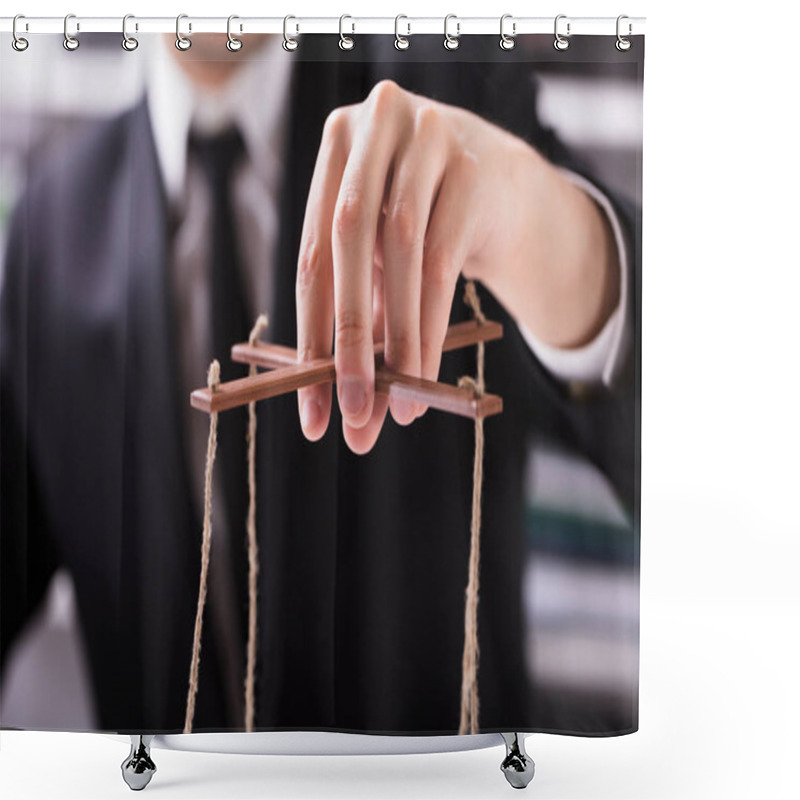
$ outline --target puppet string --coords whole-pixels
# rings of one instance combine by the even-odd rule
[[[247,733],[253,731],[255,701],[254,685],[255,679],[257,632],[257,585],[259,566],[256,533],[256,486],[255,461],[257,418],[255,401],[248,404],[247,457],[249,500],[248,513],[246,522],[249,570],[248,583],[249,609],[247,649],[246,655],[245,698],[245,725]],[[261,334],[268,327],[268,317],[262,313],[258,318],[250,334],[249,345],[255,346]],[[253,377],[257,374],[257,367],[251,363],[248,376]]]
[[[212,477],[217,445],[218,412],[211,412],[205,468],[203,525],[201,552],[201,570],[190,671],[184,733],[191,733],[194,716],[197,691],[204,608],[206,600],[211,541]],[[213,392],[220,383],[220,367],[217,360],[213,360],[208,370],[207,385]]]
[[[473,470],[473,486],[469,564],[465,602],[464,647],[462,661],[462,684],[459,734],[478,733],[479,696],[477,679],[479,654],[478,633],[478,618],[481,512],[481,503],[483,475],[484,434],[483,419],[479,414],[475,417],[475,446]],[[485,391],[484,364],[484,343],[477,343],[477,377],[463,376],[459,381],[459,386],[472,388],[475,397],[482,397]],[[472,310],[474,317],[481,326],[487,320],[482,312],[474,281],[468,281],[465,288],[464,300]]]

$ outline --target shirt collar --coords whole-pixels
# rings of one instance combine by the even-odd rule
[[[232,124],[239,126],[250,159],[256,170],[267,180],[272,180],[279,166],[292,58],[281,49],[279,36],[272,37],[251,55],[241,54],[245,62],[220,91],[214,92],[201,89],[194,85],[167,50],[171,43],[159,48],[157,57],[153,58],[148,75],[148,103],[155,144],[166,193],[170,203],[179,203],[183,196],[186,174],[188,137],[191,128],[210,135]]]

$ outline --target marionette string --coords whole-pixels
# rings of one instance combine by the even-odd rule
[[[476,734],[479,729],[478,663],[479,659],[478,624],[481,511],[484,451],[484,432],[483,417],[476,414],[474,437],[473,486],[471,517],[470,549],[468,567],[468,580],[465,595],[464,646],[462,660],[462,683],[459,734]],[[476,398],[483,396],[485,389],[485,353],[484,342],[477,342],[476,377],[464,376],[459,379],[459,386],[472,388]],[[465,288],[464,301],[469,305],[478,324],[483,326],[486,322],[474,282],[468,281]]]
[[[193,724],[198,683],[201,643],[202,639],[203,615],[207,593],[208,574],[210,558],[212,527],[211,521],[212,501],[212,476],[217,447],[218,412],[211,412],[205,467],[203,525],[201,551],[201,566],[198,599],[195,622],[186,711],[184,733],[191,733]],[[213,360],[208,370],[207,385],[213,392],[220,383],[220,368],[218,360]]]
[[[249,573],[248,578],[248,600],[249,606],[245,685],[245,726],[247,732],[253,732],[255,700],[255,679],[257,632],[257,586],[259,567],[258,548],[256,534],[256,474],[255,459],[257,422],[256,403],[251,401],[248,405],[247,454],[249,503],[246,523]],[[258,318],[249,336],[249,344],[254,347],[262,332],[268,327],[268,317],[262,313]],[[253,377],[257,374],[257,367],[251,363],[248,376]]]

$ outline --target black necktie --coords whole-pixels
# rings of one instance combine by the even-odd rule
[[[238,130],[232,129],[217,136],[202,138],[192,134],[190,146],[206,176],[210,193],[211,220],[209,256],[209,286],[210,292],[212,357],[218,359],[221,369],[221,381],[228,381],[246,375],[246,367],[230,360],[231,345],[247,340],[251,321],[244,295],[242,273],[239,262],[235,221],[231,199],[231,178],[237,162],[244,154],[244,144]],[[246,450],[245,437],[247,414],[246,406],[219,413],[218,425],[217,468],[228,526],[228,539],[235,572],[236,593],[239,598],[246,584],[245,541],[245,523],[248,494],[246,480]],[[236,609],[242,612],[242,626],[244,622],[244,603],[238,603]]]

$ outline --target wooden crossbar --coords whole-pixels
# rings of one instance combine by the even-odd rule
[[[191,404],[195,408],[208,413],[222,411],[317,384],[336,382],[334,356],[298,363],[295,349],[270,343],[258,342],[253,345],[246,343],[235,344],[232,349],[233,360],[266,368],[274,371],[222,383],[212,390],[206,387],[195,390],[191,396]],[[461,388],[409,376],[388,370],[383,365],[383,342],[375,344],[376,367],[374,388],[378,393],[415,402],[444,411],[471,418],[486,417],[502,412],[502,398],[487,393],[478,398],[469,387]],[[450,326],[443,344],[443,352],[501,338],[503,329],[499,323],[488,321],[482,324],[472,320]]]
[[[259,341],[252,345],[245,343],[235,344],[232,349],[232,359],[237,362],[251,364],[270,369],[286,366],[293,366],[297,364],[297,353],[295,349],[281,345]],[[447,352],[484,341],[490,341],[502,338],[503,332],[501,323],[488,321],[482,325],[473,320],[455,324],[449,327],[442,346],[442,351]],[[379,342],[374,345],[376,364],[382,363],[384,349],[384,342]],[[334,358],[329,356],[328,360],[333,364]]]

